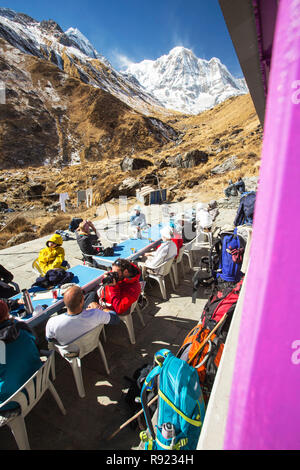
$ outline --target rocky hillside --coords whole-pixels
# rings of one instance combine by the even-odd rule
[[[125,77],[115,71],[79,31],[73,28],[65,32],[52,20],[39,22],[23,14],[0,8],[0,62],[1,82],[5,84],[5,99],[0,99],[0,247],[11,246],[67,227],[73,216],[94,216],[104,202],[113,201],[120,196],[126,196],[135,201],[136,190],[146,185],[156,188],[168,188],[168,201],[201,200],[223,197],[223,191],[229,178],[235,179],[239,176],[251,178],[258,177],[262,131],[250,97],[246,95],[230,98],[209,110],[197,115],[184,114],[161,107],[156,99],[147,93],[134,78]],[[78,190],[93,188],[93,206],[87,210],[85,206],[77,207],[76,194]],[[59,194],[68,192],[67,214],[60,211]]]
[[[0,170],[0,210],[2,210],[2,230],[0,227],[0,246],[22,242],[51,232],[55,229],[65,229],[73,216],[88,216],[93,218],[99,206],[108,201],[115,202],[119,195],[127,196],[132,205],[135,201],[136,190],[147,184],[157,189],[159,183],[161,188],[168,188],[168,201],[208,201],[213,198],[218,199],[224,196],[223,192],[229,179],[236,180],[239,176],[257,179],[259,173],[262,132],[250,95],[243,95],[228,100],[212,109],[195,116],[174,114],[164,123],[176,132],[177,137],[175,141],[155,142],[143,150],[128,153],[118,145],[119,152],[115,152],[114,157],[77,164],[71,166],[57,164],[46,166]],[[88,210],[83,206],[77,208],[76,199],[76,191],[88,188],[93,188],[93,207]],[[60,211],[59,193],[68,192],[70,199],[66,204],[67,210],[66,214]],[[88,98],[84,93],[86,86],[77,84],[78,95],[74,94],[79,101]],[[74,106],[75,115],[69,117],[73,124],[78,117]],[[18,237],[9,242],[17,232]],[[131,116],[130,112],[126,108],[124,112]],[[13,221],[6,227],[5,225],[9,220]],[[101,216],[106,217],[104,208]],[[140,140],[139,145],[144,145]]]
[[[106,91],[143,114],[152,114],[152,108],[161,108],[160,103],[145,91],[136,80],[128,80],[114,69],[106,58],[97,52],[85,36],[77,28],[70,28],[64,32],[60,26],[53,20],[44,20],[40,22],[25,14],[16,12],[10,9],[0,7],[0,37],[24,54],[33,56],[50,62],[69,75],[80,80],[84,83]]]
[[[150,148],[157,148],[166,143],[177,139],[177,134],[172,127],[157,119],[147,117],[133,109],[111,94],[93,86],[84,84],[80,79],[72,77],[50,62],[23,53],[0,38],[0,67],[2,79],[6,86],[6,104],[0,104],[0,164],[2,168],[11,168],[31,165],[54,164],[70,164],[118,157],[121,152],[130,154]]]

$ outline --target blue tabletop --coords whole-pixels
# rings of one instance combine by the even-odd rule
[[[27,290],[31,294],[31,299],[34,310],[40,305],[44,308],[43,312],[33,315],[28,315],[20,320],[29,322],[31,326],[35,326],[49,316],[60,309],[63,304],[63,298],[60,294],[54,302],[52,295],[52,289],[46,290],[39,287],[33,287]],[[105,272],[105,271],[83,265],[78,265],[68,270],[74,274],[74,276],[71,282],[76,284],[83,288],[85,292],[93,289],[96,285],[100,283],[100,279]],[[49,293],[49,297],[37,300],[35,300],[35,296],[42,293]],[[15,296],[11,299],[18,299],[23,295],[20,293]],[[17,310],[10,312],[17,317]],[[20,305],[19,311],[22,307]]]
[[[93,256],[94,261],[101,265],[110,266],[116,259],[120,258],[132,260],[136,259],[138,257],[159,243],[161,240],[160,230],[166,225],[161,223],[141,231],[141,238],[130,238],[114,246],[114,256]]]

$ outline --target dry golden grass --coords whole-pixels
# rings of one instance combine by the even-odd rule
[[[24,216],[29,223],[37,226],[37,235],[42,236],[52,233],[56,230],[66,229],[72,217],[78,217],[95,219],[96,207],[118,196],[118,188],[124,179],[132,177],[142,185],[145,177],[154,174],[159,178],[160,188],[170,188],[176,185],[175,190],[168,194],[176,200],[178,196],[188,201],[192,196],[205,202],[223,197],[223,191],[229,179],[235,180],[239,177],[259,176],[262,134],[252,101],[249,94],[230,99],[214,108],[196,116],[170,115],[167,123],[181,133],[181,142],[171,142],[159,147],[150,147],[145,151],[136,152],[131,156],[149,159],[154,164],[147,169],[123,172],[119,165],[127,151],[119,152],[113,157],[108,157],[92,162],[84,161],[80,164],[61,168],[54,165],[11,170],[10,177],[13,182],[15,173],[18,186],[25,192],[28,179],[46,185],[46,190],[42,198],[32,201],[36,208],[27,210]],[[188,169],[167,167],[159,169],[159,164],[162,160],[196,149],[206,151],[209,155],[207,163]],[[59,193],[68,192],[71,205],[67,206],[67,214],[59,212],[52,216],[46,210],[46,205],[56,201],[48,196],[52,192]],[[93,188],[93,207],[88,209],[83,205],[77,209],[76,191],[88,188]],[[210,171],[233,155],[237,156],[237,166],[235,170],[215,175]],[[10,231],[6,234],[0,231],[0,247],[11,235]],[[15,201],[8,185],[6,193],[8,205]],[[78,106],[82,97],[86,98],[86,90],[80,88],[82,95],[78,96]],[[80,119],[80,112],[74,115],[73,122]],[[220,138],[220,145],[212,145],[216,138]],[[231,135],[235,129],[243,129],[236,135]],[[108,216],[104,210],[101,218]],[[24,220],[19,227],[26,227]],[[126,111],[122,119],[127,117]],[[91,135],[95,132],[90,128]]]
[[[57,215],[53,217],[52,216],[51,220],[46,223],[40,228],[39,232],[39,236],[41,237],[50,234],[54,233],[57,230],[68,230],[68,227],[71,220],[71,217],[66,215]]]

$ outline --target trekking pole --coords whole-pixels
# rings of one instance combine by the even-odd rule
[[[187,361],[189,364],[205,345],[213,334],[225,320],[226,317],[227,319],[227,314],[225,314],[216,325],[210,333],[200,345],[198,349],[191,359]],[[114,437],[124,428],[131,422],[136,419],[139,415],[143,413],[143,408],[124,423],[112,434],[106,440],[110,440]],[[152,399],[147,404],[148,407],[154,403],[158,398],[158,395],[157,395]]]
[[[110,440],[116,435],[125,427],[131,422],[136,419],[139,415],[143,413],[143,408],[133,416],[119,427],[116,431],[107,438],[107,440]],[[151,399],[147,405],[148,406],[152,405],[158,398],[158,395],[155,396],[155,397]]]
[[[219,327],[225,320],[227,318],[227,314],[225,314],[219,321],[211,331],[209,334],[202,343],[200,343],[199,347],[193,355],[193,356],[187,361],[189,365],[197,355],[203,348],[210,338]]]

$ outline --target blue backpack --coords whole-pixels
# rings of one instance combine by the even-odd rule
[[[140,438],[145,444],[145,450],[192,450],[196,449],[205,413],[205,406],[197,371],[186,362],[176,357],[168,349],[162,349],[157,352],[154,357],[154,361],[158,364],[147,376],[141,391],[141,400],[148,430],[140,433]],[[147,393],[155,387],[156,385],[158,389],[158,401],[156,433],[155,433],[147,403]],[[173,436],[167,437],[164,432],[166,422],[171,424],[173,429]]]
[[[214,244],[212,250],[216,252],[218,257],[219,262],[217,270],[213,273],[218,280],[229,282],[239,282],[243,274],[242,274],[241,270],[243,255],[245,247],[245,240],[237,234],[237,228],[235,228],[233,232],[223,232]]]

